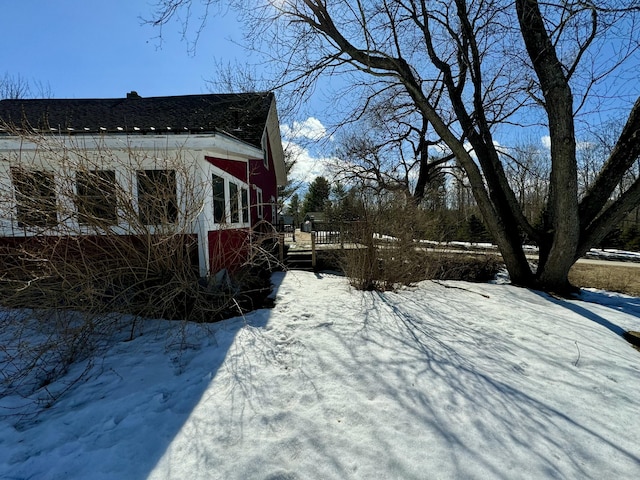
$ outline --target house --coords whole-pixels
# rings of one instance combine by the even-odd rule
[[[99,238],[107,233],[134,237],[175,233],[197,238],[196,264],[202,277],[226,267],[232,267],[243,261],[254,230],[276,221],[277,189],[287,181],[274,93],[211,94],[144,98],[131,91],[123,99],[28,99],[0,101],[0,242],[15,244],[33,237],[85,236]]]

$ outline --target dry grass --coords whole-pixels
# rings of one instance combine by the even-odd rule
[[[594,288],[612,291],[640,297],[640,267],[634,266],[589,264],[585,263],[578,263],[571,269],[569,277],[570,281],[576,286],[586,288]]]

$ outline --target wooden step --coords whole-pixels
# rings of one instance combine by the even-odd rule
[[[294,254],[290,252],[285,258],[284,264],[288,269],[299,270],[314,271],[311,252],[297,252]]]

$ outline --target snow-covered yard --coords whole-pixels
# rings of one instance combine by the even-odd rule
[[[582,301],[565,301],[513,286],[430,281],[391,294],[352,291],[343,277],[291,271],[274,275],[276,307],[213,325],[185,325],[177,322],[149,321],[142,336],[114,344],[80,384],[35,420],[0,419],[0,479],[251,479],[268,480],[337,479],[603,479],[640,479],[640,355],[619,336],[622,329],[640,330],[640,299],[598,292],[584,292]],[[0,399],[0,409],[17,403],[17,398]]]

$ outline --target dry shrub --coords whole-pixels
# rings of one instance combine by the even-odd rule
[[[426,247],[415,238],[420,231],[427,231],[430,227],[424,223],[429,221],[422,211],[411,205],[398,206],[393,204],[359,223],[358,247],[345,251],[342,256],[341,266],[353,287],[363,290],[391,290],[400,285],[407,285],[427,279],[452,280],[462,280],[480,282],[492,280],[503,265],[500,258],[494,255],[476,255],[449,253]]]
[[[0,397],[10,395],[35,401],[43,408],[51,406],[64,392],[85,375],[92,364],[92,360],[102,341],[116,329],[122,317],[105,315],[94,316],[90,313],[51,308],[39,309],[4,310],[0,312],[1,339],[0,350]],[[14,408],[7,411],[0,410],[0,415],[19,415],[30,402],[17,404],[13,402]],[[53,383],[63,375],[67,375],[65,382]],[[72,365],[78,366],[73,374],[68,374]]]
[[[503,266],[502,260],[496,255],[476,255],[456,254],[434,251],[427,251],[422,248],[407,249],[396,247],[391,247],[382,248],[378,246],[371,250],[363,249],[355,249],[344,253],[342,265],[343,270],[350,280],[351,285],[358,289],[365,290],[392,290],[400,285],[410,285],[423,280],[460,280],[474,282],[486,282],[492,280]]]
[[[270,290],[269,271],[248,265],[232,274],[225,271],[207,280],[198,278],[197,267],[182,258],[194,247],[192,237],[175,235],[170,237],[148,238],[146,243],[139,239],[111,238],[112,243],[103,238],[93,244],[98,254],[88,254],[86,243],[97,239],[67,238],[51,242],[40,240],[21,246],[19,252],[6,252],[2,259],[14,264],[13,270],[6,270],[0,285],[2,303],[6,308],[0,311],[0,396],[12,394],[30,399],[36,393],[36,400],[42,408],[53,404],[66,390],[83,377],[103,345],[117,333],[132,338],[147,318],[160,318],[202,322],[211,322],[237,315],[261,306]],[[66,384],[55,383],[57,390],[53,390],[52,382],[65,375]],[[68,375],[70,367],[84,361],[83,367]]]
[[[0,339],[0,396],[12,393],[25,396],[44,389],[44,403],[52,402],[62,392],[53,392],[46,387],[77,361],[91,359],[97,347],[117,331],[127,331],[131,336],[144,318],[159,318],[205,322],[216,321],[257,307],[269,291],[269,275],[253,265],[269,266],[274,262],[267,231],[255,243],[248,234],[241,238],[229,237],[245,263],[235,258],[238,269],[207,278],[199,278],[197,237],[192,233],[203,204],[204,186],[194,182],[193,162],[183,161],[179,152],[172,152],[164,158],[139,158],[139,152],[131,151],[123,158],[105,150],[97,152],[53,148],[52,140],[40,138],[41,150],[51,156],[50,164],[55,166],[56,197],[50,196],[51,177],[42,158],[8,158],[2,164],[13,183],[0,179],[0,221],[18,231],[13,239],[4,238],[0,250]],[[136,190],[130,182],[115,182],[114,165],[119,169],[118,175],[138,180]]]

